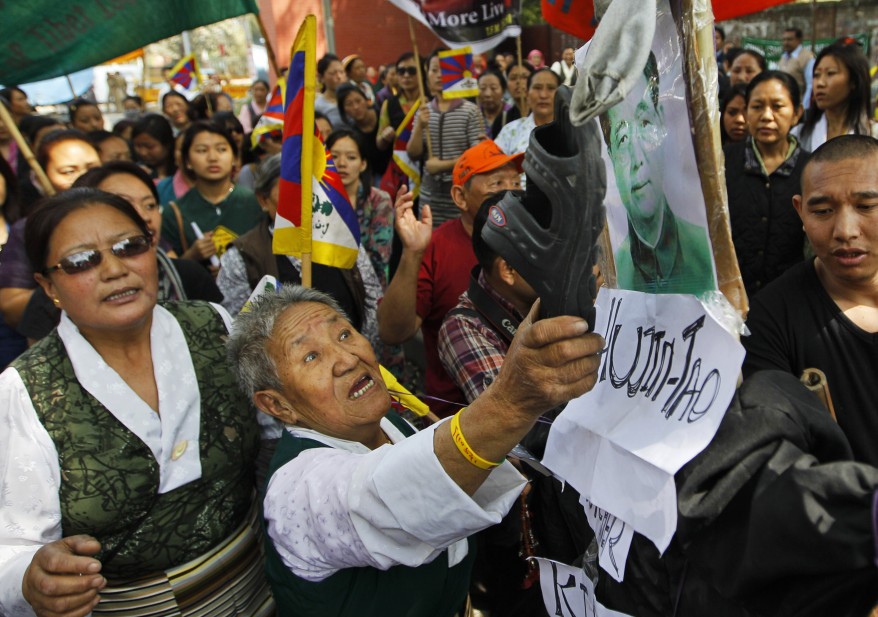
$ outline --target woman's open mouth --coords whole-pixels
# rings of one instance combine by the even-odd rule
[[[374,379],[368,374],[362,377],[352,386],[349,398],[353,399],[357,399],[361,397],[374,387],[376,383]]]

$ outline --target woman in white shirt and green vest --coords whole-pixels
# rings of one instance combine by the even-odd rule
[[[520,327],[496,381],[478,399],[452,417],[418,433],[391,409],[391,396],[382,379],[376,357],[367,340],[354,329],[331,297],[314,290],[291,285],[260,297],[238,317],[229,344],[229,358],[244,393],[261,410],[286,425],[273,459],[263,504],[267,535],[267,573],[280,615],[303,617],[452,617],[464,606],[474,556],[466,538],[500,520],[517,498],[526,482],[504,458],[542,413],[589,390],[594,384],[604,339],[588,332],[585,320],[567,316],[533,322],[540,306],[536,305]]]

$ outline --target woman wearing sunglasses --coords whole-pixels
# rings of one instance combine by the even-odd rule
[[[4,506],[0,511],[0,614],[83,615],[123,600],[133,615],[146,615],[159,602],[178,615],[181,606],[213,615],[262,615],[274,610],[262,577],[253,506],[254,466],[259,437],[257,424],[228,371],[223,345],[230,319],[222,308],[205,302],[179,302],[157,307],[158,280],[155,244],[148,225],[126,199],[96,189],[76,188],[50,199],[29,217],[26,233],[28,255],[41,288],[63,312],[59,327],[15,361],[0,377],[0,480],[4,487]]]
[[[223,298],[213,278],[201,265],[194,261],[169,257],[161,240],[161,213],[156,185],[152,182],[147,172],[133,162],[115,161],[91,170],[82,176],[74,183],[74,187],[86,187],[97,188],[119,196],[131,204],[146,223],[156,246],[158,278],[158,302],[184,300],[203,300],[220,303]],[[17,330],[33,342],[42,339],[59,323],[61,312],[44,293],[41,288],[37,288],[28,303]]]

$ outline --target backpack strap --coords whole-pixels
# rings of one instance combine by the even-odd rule
[[[184,228],[182,214],[177,204],[173,200],[168,203],[173,210],[179,231],[181,244],[184,254],[188,249],[189,247]]]

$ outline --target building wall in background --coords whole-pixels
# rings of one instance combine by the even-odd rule
[[[341,57],[355,53],[360,55],[366,64],[376,66],[395,61],[400,54],[412,49],[407,16],[386,0],[332,0],[331,5],[334,25],[335,53]],[[322,0],[259,0],[262,18],[279,62],[283,65],[289,64],[290,49],[299,26],[306,15],[312,13],[318,17],[318,57],[323,55],[327,50]],[[420,53],[427,56],[441,42],[425,27],[416,22],[416,37]]]
[[[878,0],[848,0],[840,3],[817,3],[813,14],[811,5],[806,3],[782,5],[751,16],[719,23],[726,31],[727,40],[738,42],[744,37],[780,39],[783,31],[787,27],[797,27],[802,30],[806,39],[810,39],[816,26],[816,38],[833,38],[851,34],[865,33],[870,35],[872,49],[864,50],[873,66],[878,60]]]

